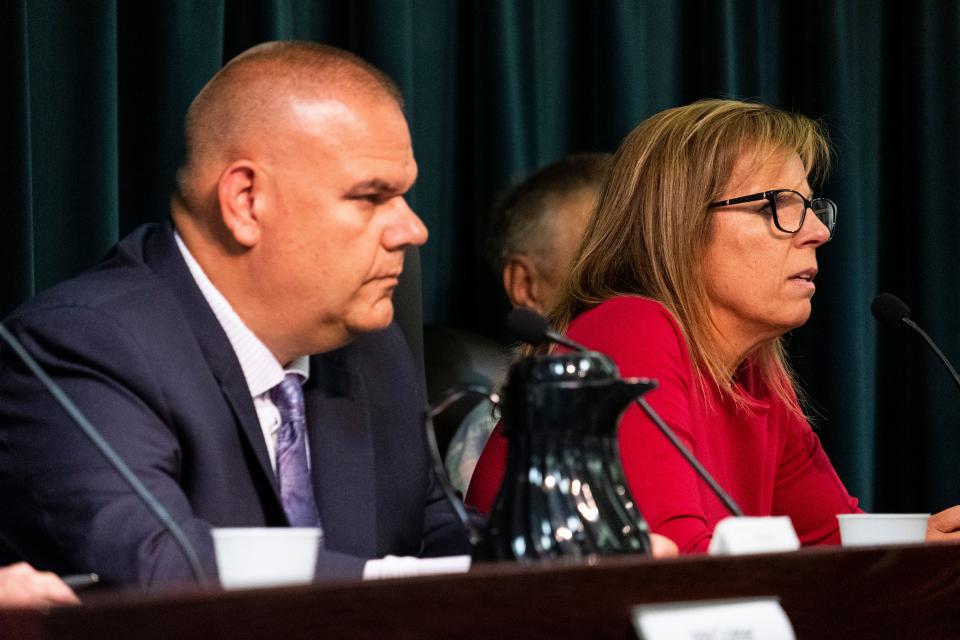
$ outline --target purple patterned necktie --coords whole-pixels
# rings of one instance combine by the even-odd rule
[[[270,390],[271,398],[280,412],[281,424],[277,432],[276,453],[276,464],[282,503],[291,527],[319,527],[320,525],[307,458],[304,401],[300,376],[293,373],[287,373],[282,382]]]

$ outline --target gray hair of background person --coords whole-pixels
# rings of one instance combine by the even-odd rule
[[[552,200],[559,200],[583,188],[599,189],[612,160],[612,155],[607,153],[586,152],[568,155],[556,162],[543,167],[501,193],[496,200],[493,211],[493,233],[487,251],[492,266],[497,272],[501,272],[509,256],[520,254],[527,255],[537,263],[537,267],[548,272],[552,266],[549,254],[553,220],[550,215]]]

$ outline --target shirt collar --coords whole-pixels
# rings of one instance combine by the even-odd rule
[[[199,264],[189,251],[178,232],[174,231],[175,240],[193,278],[224,331],[236,355],[247,383],[251,397],[260,396],[279,384],[287,373],[298,373],[305,381],[309,378],[309,356],[299,357],[283,367],[261,340],[249,329],[226,299],[211,282]]]

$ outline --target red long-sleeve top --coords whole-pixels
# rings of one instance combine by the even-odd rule
[[[738,408],[711,383],[700,384],[681,331],[675,319],[660,303],[640,297],[621,297],[610,300],[576,317],[567,334],[587,347],[609,355],[625,377],[641,376],[658,379],[659,387],[646,395],[650,404],[748,516],[789,515],[803,545],[840,543],[836,514],[858,512],[857,500],[848,494],[807,421],[792,412],[786,404],[774,396],[749,366],[742,367],[735,391],[748,401],[749,409]],[[682,552],[706,552],[716,523],[730,513],[636,405],[631,405],[622,418],[619,434],[621,456],[629,487],[652,530],[674,540]],[[485,448],[470,483],[465,502],[488,514],[505,471],[507,443],[498,426]]]

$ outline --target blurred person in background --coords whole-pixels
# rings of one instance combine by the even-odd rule
[[[505,292],[513,308],[527,308],[545,314],[567,274],[588,220],[596,205],[600,188],[612,159],[612,154],[584,152],[568,155],[537,170],[506,190],[498,197],[493,209],[493,232],[489,244],[489,255],[492,266],[501,276]],[[454,488],[464,494],[485,444],[497,421],[490,403],[481,402],[465,416],[450,443],[445,460]]]

